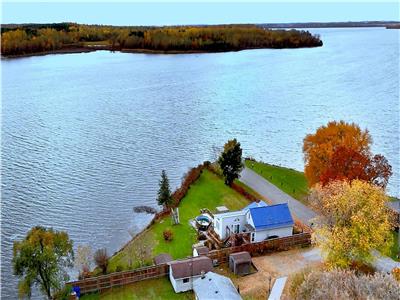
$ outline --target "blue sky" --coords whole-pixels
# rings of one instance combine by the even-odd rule
[[[163,25],[186,24],[253,23],[300,22],[323,21],[352,21],[375,20],[399,20],[399,2],[388,3],[358,2],[350,3],[344,2],[330,3],[312,2],[304,3],[297,1],[293,3],[272,2],[266,3],[240,3],[236,2],[230,3],[226,1],[219,3],[206,2],[201,4],[192,2],[160,3],[149,2],[145,3],[116,3],[96,2],[90,1],[86,3],[76,2],[61,3],[57,1],[52,3],[34,2],[25,3],[21,2],[2,2],[2,23],[42,23],[67,21],[90,24],[131,25]]]

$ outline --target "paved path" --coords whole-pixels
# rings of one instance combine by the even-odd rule
[[[257,192],[257,193],[271,201],[273,204],[284,203],[288,203],[289,208],[292,213],[296,217],[302,222],[310,226],[313,218],[314,218],[318,215],[315,212],[300,202],[284,192],[266,180],[255,172],[250,169],[246,167],[242,172],[239,180]]]

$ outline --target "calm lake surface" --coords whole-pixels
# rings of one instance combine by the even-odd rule
[[[51,226],[68,232],[76,245],[89,244],[95,249],[106,246],[111,254],[129,240],[130,236],[148,224],[151,215],[133,213],[133,207],[137,205],[157,206],[155,201],[161,169],[166,170],[174,187],[179,184],[182,176],[189,168],[205,160],[213,159],[212,145],[221,145],[228,139],[235,137],[241,142],[245,154],[268,162],[303,170],[302,138],[330,120],[344,120],[358,123],[363,128],[368,128],[374,140],[373,151],[386,155],[395,170],[389,188],[390,195],[399,195],[399,31],[379,28],[353,29],[318,29],[310,31],[321,35],[325,46],[311,49],[257,50],[211,54],[159,55],[113,53],[103,51],[83,54],[52,55],[2,60],[2,210],[1,293],[4,298],[17,298],[16,278],[10,280],[13,241],[22,238],[33,225]]]

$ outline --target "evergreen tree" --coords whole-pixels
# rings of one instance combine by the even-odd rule
[[[240,146],[236,139],[228,141],[224,146],[224,150],[218,160],[218,162],[223,172],[225,179],[225,185],[231,186],[234,180],[238,178],[240,173],[243,168],[242,159],[242,150]]]
[[[162,205],[166,207],[170,206],[172,203],[172,197],[168,178],[166,173],[165,170],[162,170],[161,177],[159,184],[158,198],[157,199],[159,205]]]

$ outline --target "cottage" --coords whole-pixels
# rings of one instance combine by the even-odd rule
[[[229,256],[229,267],[232,272],[237,275],[245,275],[250,274],[251,270],[251,264],[252,262],[250,254],[247,252],[236,252],[238,253],[234,253]]]
[[[195,280],[193,284],[193,288],[195,295],[195,299],[200,300],[225,300],[240,300],[242,299],[235,287],[230,279],[224,276],[217,274],[213,272],[209,272],[198,279]]]
[[[157,265],[164,264],[173,261],[173,258],[167,253],[164,253],[160,254],[155,257],[154,258],[154,263]]]
[[[193,252],[193,256],[195,257],[200,256],[204,255],[202,256],[207,256],[209,252],[209,248],[205,246],[197,246],[199,247],[194,247]]]
[[[253,202],[242,210],[238,211],[216,214],[214,216],[213,224],[214,230],[218,235],[221,240],[224,240],[233,234],[244,233],[249,233],[251,242],[260,242],[267,239],[278,237],[292,236],[294,222],[287,203],[278,204],[269,206],[263,201],[258,202]]]
[[[208,272],[212,271],[213,267],[211,259],[205,256],[200,256],[183,260],[170,262],[169,277],[172,285],[176,293],[188,291],[193,289],[193,281],[199,278]]]

